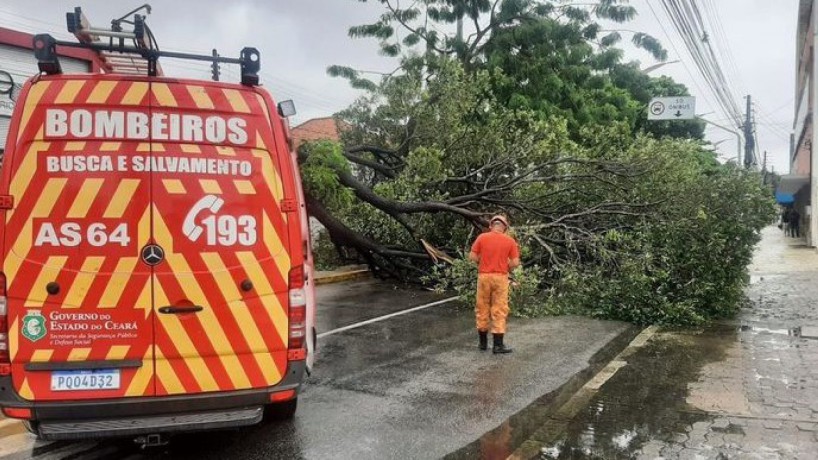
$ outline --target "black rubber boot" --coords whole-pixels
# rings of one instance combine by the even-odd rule
[[[505,354],[512,353],[513,349],[505,346],[503,342],[504,334],[493,334],[493,354]]]
[[[487,350],[488,346],[488,331],[478,331],[479,337],[479,349],[484,351]]]

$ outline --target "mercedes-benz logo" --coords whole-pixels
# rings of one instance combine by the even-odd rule
[[[154,266],[157,265],[163,261],[165,256],[164,250],[159,246],[155,244],[149,244],[144,247],[141,252],[141,255],[143,262],[150,266]]]

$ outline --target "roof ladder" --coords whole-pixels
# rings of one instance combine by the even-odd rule
[[[144,8],[150,14],[150,5],[145,5],[128,13],[122,18],[112,21],[111,30],[93,27],[83,13],[80,7],[76,7],[74,11],[66,14],[67,23],[69,32],[73,33],[80,43],[88,45],[99,45],[104,44],[102,38],[108,38],[109,43],[112,47],[118,44],[122,51],[102,50],[96,51],[102,62],[106,72],[110,73],[136,75],[162,75],[161,67],[156,63],[146,58],[145,54],[129,52],[124,49],[126,42],[131,42],[133,48],[146,51],[156,49],[155,42],[151,40],[150,33],[145,24],[145,15],[134,14],[133,21],[125,20],[127,16]],[[124,22],[134,25],[132,31],[124,31],[121,25]],[[156,70],[151,71],[152,64]]]

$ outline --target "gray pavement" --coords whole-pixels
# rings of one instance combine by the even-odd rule
[[[512,355],[498,356],[477,350],[472,313],[447,303],[321,338],[316,370],[299,399],[299,411],[292,422],[268,423],[238,431],[175,436],[167,447],[140,452],[129,440],[97,443],[37,443],[15,423],[8,425],[16,430],[12,436],[0,439],[0,457],[6,445],[7,458],[137,458],[246,459],[337,458],[341,459],[438,458],[449,454],[451,458],[505,458],[547,414],[550,405],[581,385],[639,331],[627,324],[576,317],[511,320],[507,342],[516,348]],[[319,332],[324,332],[438,300],[439,296],[431,292],[404,288],[374,281],[326,285],[319,288]]]
[[[568,420],[550,421],[551,429],[540,436],[540,457],[545,458],[578,459],[588,458],[691,459],[818,459],[818,308],[818,253],[798,240],[785,238],[776,227],[765,229],[751,269],[751,282],[746,291],[750,303],[735,320],[723,321],[698,331],[668,331],[657,334],[645,346],[626,358],[628,364],[620,369],[576,416]]]

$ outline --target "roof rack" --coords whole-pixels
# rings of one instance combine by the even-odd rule
[[[242,49],[239,58],[230,58],[219,56],[215,49],[211,55],[202,55],[159,50],[151,32],[145,23],[145,15],[134,14],[133,21],[125,20],[127,16],[144,8],[150,13],[150,5],[144,5],[113,21],[111,30],[92,27],[79,7],[67,14],[68,31],[77,36],[78,42],[59,41],[49,34],[39,34],[34,36],[33,41],[34,50],[40,72],[48,74],[61,74],[62,70],[56,50],[57,46],[89,49],[97,52],[107,73],[156,76],[163,75],[157,59],[162,57],[204,61],[212,63],[214,80],[218,79],[218,64],[238,64],[241,68],[241,83],[250,86],[259,85],[260,53],[256,48],[246,47]],[[125,31],[122,27],[122,22],[133,25],[133,30]],[[126,45],[127,41],[131,41],[134,45]],[[101,37],[109,39],[102,42]]]

